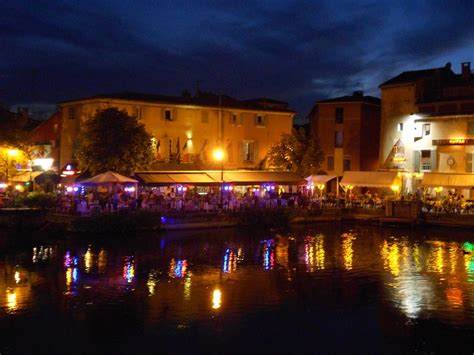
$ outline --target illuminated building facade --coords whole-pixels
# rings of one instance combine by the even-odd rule
[[[402,171],[407,173],[406,191],[412,190],[417,184],[423,173],[429,172],[459,174],[460,173],[473,173],[472,159],[474,151],[474,77],[471,72],[470,63],[466,62],[461,65],[461,74],[454,74],[449,63],[445,67],[423,70],[405,72],[381,84],[382,115],[380,145],[380,160],[382,169]]]
[[[201,166],[212,165],[213,161],[212,154],[214,148],[221,147],[225,150],[225,169],[256,167],[265,156],[268,148],[280,139],[282,134],[291,133],[293,121],[294,112],[288,109],[288,103],[269,99],[238,100],[228,96],[202,93],[195,96],[187,95],[176,97],[130,93],[102,95],[60,103],[59,107],[63,117],[62,124],[60,154],[61,167],[72,161],[81,124],[95,114],[97,110],[113,107],[126,111],[130,115],[138,117],[152,136],[152,142],[157,162],[170,163],[201,163]]]
[[[331,175],[342,176],[344,171],[372,171],[378,168],[378,159],[380,124],[380,99],[370,96],[364,96],[362,91],[355,91],[352,96],[344,96],[317,102],[309,115],[311,126],[311,133],[318,138],[326,159],[322,164],[321,168]]]

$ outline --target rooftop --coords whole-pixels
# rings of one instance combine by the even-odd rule
[[[190,94],[185,94],[181,96],[171,96],[131,92],[119,92],[121,93],[102,94],[78,99],[74,99],[61,102],[60,104],[65,104],[88,100],[105,99],[111,99],[146,102],[153,103],[159,103],[181,105],[186,105],[216,107],[220,106],[225,107],[269,111],[273,111],[295,113],[288,108],[288,103],[268,98],[260,98],[244,100],[239,100],[230,96],[204,92],[200,92],[194,96]]]

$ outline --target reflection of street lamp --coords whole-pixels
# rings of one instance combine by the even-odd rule
[[[7,185],[9,181],[9,157],[15,157],[18,155],[19,151],[16,149],[11,149],[7,151],[6,162],[6,181]]]
[[[223,205],[223,200],[224,180],[224,175],[223,177],[224,169],[224,151],[220,148],[216,148],[218,149],[214,150],[213,155],[214,159],[218,162],[221,162],[221,180],[220,199],[220,206],[222,209]]]

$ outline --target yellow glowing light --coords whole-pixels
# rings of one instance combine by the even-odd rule
[[[221,291],[219,289],[215,289],[213,292],[212,301],[212,308],[215,309],[219,309],[221,306],[222,300],[221,302],[222,295]]]
[[[54,160],[51,158],[40,158],[42,159],[37,159],[33,160],[33,165],[36,166],[40,166],[42,170],[46,170],[50,169],[53,164]]]
[[[23,186],[18,184],[18,185],[15,186],[15,189],[19,191],[22,191],[23,190]]]
[[[353,241],[357,238],[351,233],[344,233],[341,235],[342,243],[342,253],[344,264],[345,269],[350,271],[353,267]]]
[[[18,284],[21,280],[19,271],[16,271],[14,275],[15,283],[17,283]]]
[[[5,183],[0,183],[0,188],[4,188],[2,189],[7,188],[8,185]]]
[[[7,293],[7,306],[10,311],[12,311],[16,309],[17,307],[17,296],[15,292],[11,290],[8,290]]]
[[[325,184],[321,184],[317,185],[317,186],[319,190],[323,190],[325,188]]]
[[[85,268],[85,270],[87,273],[91,271],[90,270],[92,265],[92,257],[91,248],[89,247],[86,252],[84,256]]]
[[[13,150],[8,150],[7,155],[8,153],[8,155],[13,157],[18,155],[19,153],[20,152],[16,149],[11,149]]]
[[[222,161],[224,157],[224,151],[221,149],[216,149],[215,151],[214,149],[213,156],[216,161]]]
[[[465,139],[459,138],[455,138],[457,139],[449,139],[449,144],[463,144],[465,143]]]
[[[392,191],[397,192],[400,190],[400,186],[398,185],[392,185],[391,188]]]
[[[434,190],[437,194],[438,193],[442,191],[443,191],[443,187],[439,186],[441,187],[435,187]]]

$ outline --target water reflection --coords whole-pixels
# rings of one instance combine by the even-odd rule
[[[356,238],[354,234],[349,232],[347,233],[343,233],[341,236],[342,244],[342,248],[343,264],[345,269],[350,271],[353,267],[353,242],[354,242]]]
[[[231,317],[233,321],[261,309],[282,308],[289,304],[309,310],[319,307],[341,309],[350,313],[354,306],[364,302],[405,319],[441,319],[449,324],[474,323],[474,255],[462,254],[462,242],[429,235],[423,239],[418,234],[371,228],[355,228],[342,233],[331,230],[306,230],[251,239],[247,235],[210,239],[208,235],[191,238],[162,235],[154,243],[124,247],[116,246],[104,248],[94,245],[68,243],[63,246],[38,246],[32,249],[0,256],[0,323],[7,312],[14,316],[23,311],[41,312],[42,307],[57,311],[50,313],[73,315],[78,322],[92,322],[89,309],[92,301],[97,308],[116,311],[119,316],[132,311],[137,322],[143,317],[153,325],[167,323],[193,324],[209,318],[209,311],[215,319]]]
[[[221,307],[222,301],[222,294],[220,290],[221,289],[214,289],[212,295],[212,308],[214,309],[218,309]]]
[[[264,240],[262,241],[263,245],[263,265],[265,270],[273,270],[275,263],[275,243],[274,239],[269,239],[271,240]]]
[[[133,280],[135,276],[135,261],[133,256],[126,256],[124,259],[124,263],[122,277],[128,282],[126,283],[131,283]]]
[[[325,260],[324,239],[324,235],[320,234],[314,237],[309,236],[305,237],[305,261],[307,268],[307,272],[313,272],[316,270],[323,270],[325,267]]]
[[[233,250],[227,248],[224,254],[223,263],[222,269],[224,273],[230,273],[237,270],[237,258]]]

